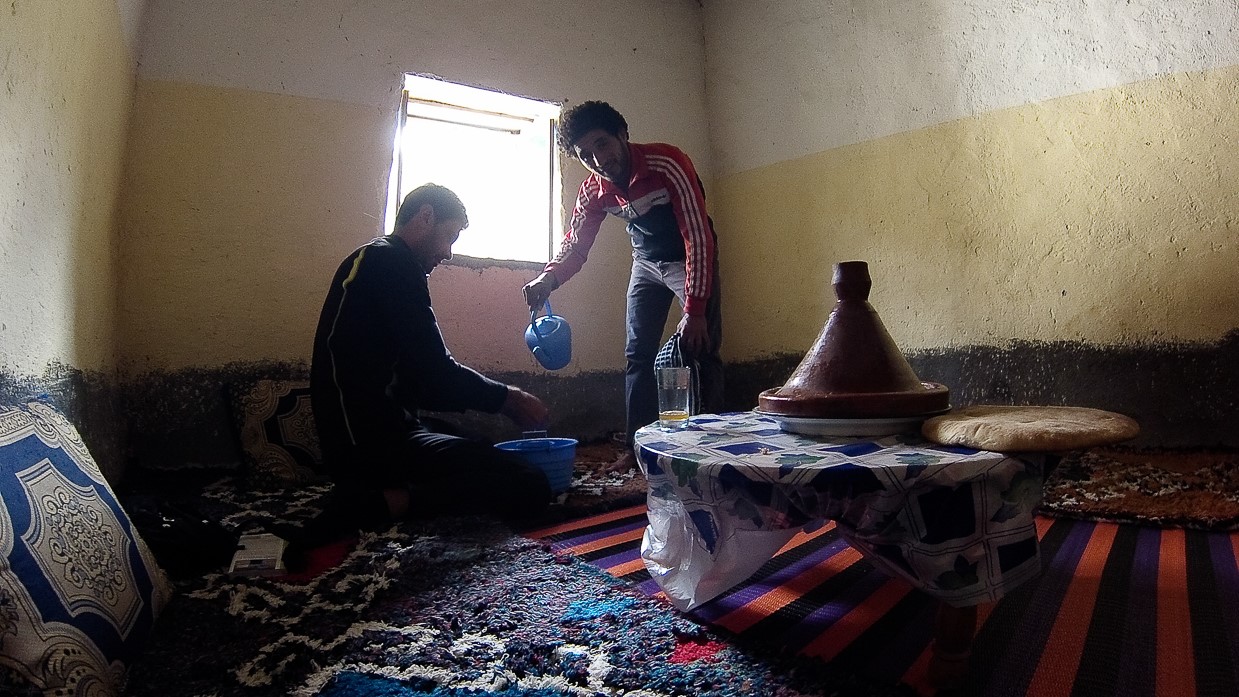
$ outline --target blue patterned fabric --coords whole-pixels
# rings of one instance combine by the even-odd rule
[[[748,577],[800,529],[832,519],[850,545],[865,553],[873,562],[944,602],[964,606],[995,600],[1040,571],[1039,550],[1033,516],[1041,495],[1041,459],[927,443],[917,435],[898,435],[875,439],[807,436],[783,432],[772,418],[750,413],[693,416],[685,430],[663,431],[653,424],[636,431],[636,453],[649,481],[649,519],[641,552],[648,570],[679,609],[692,609]]]
[[[0,662],[49,695],[114,695],[120,688],[127,663],[139,651],[169,593],[167,582],[74,428],[53,408],[37,401],[20,407],[0,407]]]

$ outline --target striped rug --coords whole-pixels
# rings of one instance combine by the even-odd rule
[[[981,606],[968,683],[955,694],[992,696],[1057,695],[1142,697],[1239,696],[1239,535],[1038,517],[1037,524],[1042,547],[1043,573],[995,605]],[[799,534],[747,581],[689,614],[697,620],[735,633],[735,641],[770,643],[807,655],[838,661],[869,675],[899,679],[923,695],[932,693],[925,680],[935,604],[925,595],[874,567],[844,542],[832,523],[810,534]],[[640,562],[639,547],[646,520],[644,506],[637,506],[525,533],[601,568],[654,597],[661,593]]]

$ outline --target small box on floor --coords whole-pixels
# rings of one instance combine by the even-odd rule
[[[286,573],[283,556],[288,543],[284,539],[269,533],[247,534],[241,536],[229,568],[229,574],[240,576],[274,576]]]

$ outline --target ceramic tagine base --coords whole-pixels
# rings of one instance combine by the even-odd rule
[[[924,419],[950,411],[949,390],[945,385],[919,380],[867,301],[871,283],[866,262],[854,261],[836,264],[832,285],[838,300],[818,339],[783,387],[762,391],[756,412],[774,419],[782,430],[807,435],[855,436],[883,436],[918,430]]]

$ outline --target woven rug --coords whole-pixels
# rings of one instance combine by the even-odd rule
[[[1232,600],[1239,592],[1239,533],[1215,533],[1037,517],[1043,572],[995,605],[981,606],[968,679],[956,695],[1218,696],[1239,694],[1239,606]],[[831,523],[811,534],[800,534],[748,580],[685,616],[715,628],[736,643],[753,642],[846,666],[876,680],[899,683],[923,695],[933,693],[926,679],[935,604],[931,599],[876,568],[843,541]],[[642,506],[529,533],[608,572],[654,598],[660,593],[638,556],[646,516]]]
[[[1239,530],[1239,453],[1220,451],[1146,451],[1116,448],[1105,448],[1073,453],[1063,458],[1046,479],[1041,514],[1052,516],[1210,530]]]
[[[778,697],[909,694],[888,682],[858,678],[846,669],[748,642],[736,643],[584,561],[483,518],[455,518],[423,523],[402,523],[380,534],[365,534],[323,573],[274,579],[234,578],[215,573],[181,583],[143,655],[131,668],[126,695],[148,697],[288,696],[535,697],[717,695],[770,695]],[[245,531],[260,530],[278,520],[308,521],[326,492],[326,486],[279,492],[253,492],[226,481],[207,488],[205,504],[224,523]]]
[[[606,471],[607,467],[617,460],[627,448],[617,443],[609,441],[594,443],[583,443],[578,445],[574,462],[573,482],[563,500],[550,508],[541,522],[549,522],[578,519],[593,514],[644,503],[647,492],[645,478],[636,470],[615,473]]]

